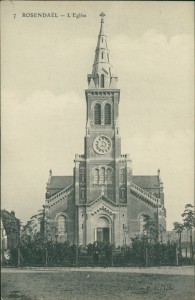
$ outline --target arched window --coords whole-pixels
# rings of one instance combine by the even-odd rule
[[[98,184],[99,182],[99,171],[100,170],[96,169],[94,171],[94,184]]]
[[[104,88],[104,74],[101,74],[100,80],[101,82],[100,83],[100,87]]]
[[[102,53],[102,60],[103,58],[103,51]]]
[[[121,200],[123,200],[124,202],[125,198],[125,189],[123,188],[121,188]]]
[[[100,184],[104,184],[105,182],[105,168],[103,167],[100,168],[99,180]]]
[[[107,173],[106,178],[107,183],[110,184],[112,183],[112,170],[111,169],[107,169]]]
[[[101,123],[101,105],[98,103],[97,103],[94,108],[94,124],[100,125]]]
[[[105,124],[106,125],[112,124],[111,123],[111,105],[107,103],[105,106],[104,112]]]
[[[85,190],[83,188],[81,191],[81,199],[84,200],[85,196]]]
[[[121,183],[125,183],[125,169],[121,169]]]
[[[85,181],[85,169],[81,169],[80,179],[81,183],[84,183]]]
[[[58,217],[58,234],[62,235],[65,234],[65,228],[66,230],[65,225],[65,217],[61,215],[61,216]]]

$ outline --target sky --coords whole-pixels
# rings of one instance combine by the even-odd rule
[[[1,116],[2,120],[1,157],[1,208],[15,211],[17,217],[24,223],[43,206],[45,197],[46,185],[51,168],[54,175],[73,175],[75,153],[83,154],[86,117],[86,103],[84,90],[87,89],[87,74],[91,73],[100,25],[100,11],[105,13],[105,29],[113,72],[118,76],[118,87],[121,91],[119,122],[123,154],[129,153],[133,162],[133,175],[156,175],[159,167],[164,185],[165,201],[167,212],[167,229],[172,230],[174,221],[180,221],[185,204],[194,202],[193,194],[194,186],[193,154],[194,150],[194,105],[194,63],[193,59],[194,31],[193,2],[135,2],[95,2],[65,2],[7,1],[1,3],[2,48],[1,67]],[[65,17],[51,18],[38,18],[22,17],[22,13],[54,13]],[[86,17],[66,18],[67,13],[80,13]]]

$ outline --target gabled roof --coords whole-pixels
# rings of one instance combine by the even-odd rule
[[[116,206],[116,203],[111,200],[105,196],[104,195],[100,195],[99,197],[92,201],[93,202],[88,203],[88,206],[92,206],[96,203],[100,201],[105,201],[103,202],[108,203],[112,205]]]
[[[139,176],[134,175],[132,179],[133,183],[137,185],[143,189],[159,188],[159,180],[158,175],[144,176]],[[50,189],[57,191],[61,190],[73,184],[74,179],[73,176],[51,176],[50,187]]]
[[[159,179],[158,175],[154,175],[156,176],[133,176],[132,181],[135,184],[143,189],[159,188]]]
[[[52,176],[51,179],[50,184],[50,188],[53,189],[63,189],[71,185],[72,183],[73,185],[73,176]]]

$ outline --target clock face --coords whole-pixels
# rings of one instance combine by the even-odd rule
[[[112,146],[112,142],[111,141],[108,137],[104,136],[101,136],[97,137],[94,141],[93,145],[95,152],[97,152],[99,154],[104,154],[110,151]]]

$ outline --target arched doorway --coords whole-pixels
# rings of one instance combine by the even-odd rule
[[[106,242],[106,243],[110,242],[110,226],[109,226],[110,224],[109,219],[104,216],[100,216],[102,217],[99,217],[97,224],[97,228],[95,230],[95,240],[98,242]]]

